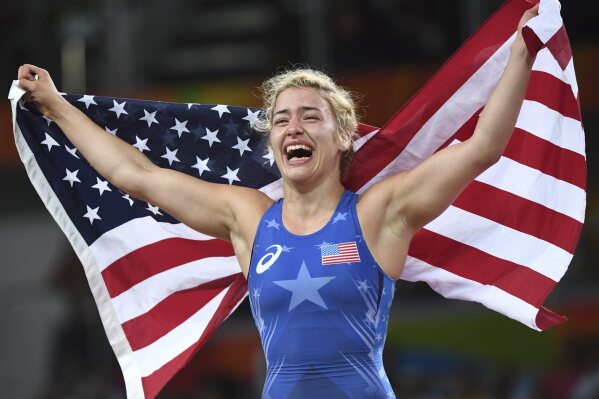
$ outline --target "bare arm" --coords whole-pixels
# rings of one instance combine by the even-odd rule
[[[231,241],[243,235],[239,226],[240,220],[255,213],[261,214],[263,207],[268,206],[269,200],[258,191],[240,187],[216,184],[202,181],[182,173],[156,166],[143,154],[126,142],[104,131],[75,107],[70,104],[58,93],[47,71],[31,65],[25,65],[19,68],[19,85],[29,91],[26,98],[35,102],[42,113],[53,120],[63,131],[68,138],[98,172],[111,183],[134,197],[160,207],[184,223],[197,230],[216,237]],[[240,196],[246,201],[233,201]],[[38,74],[38,80],[34,79],[34,74]]]

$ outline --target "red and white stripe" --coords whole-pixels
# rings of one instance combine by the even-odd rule
[[[543,302],[565,272],[573,255],[584,218],[586,166],[583,131],[577,95],[578,91],[569,47],[562,23],[556,24],[555,15],[559,16],[559,4],[554,0],[543,0],[539,16],[531,20],[530,26],[535,32],[542,27],[544,49],[539,47],[530,82],[512,139],[499,162],[479,176],[442,215],[429,224],[414,237],[402,278],[411,281],[424,281],[445,297],[476,301],[541,331],[564,319],[541,307]],[[515,37],[514,28],[521,15],[531,4],[515,0],[508,3],[462,47],[425,87],[372,139],[364,145],[355,158],[356,166],[376,157],[375,176],[369,180],[354,169],[349,179],[351,188],[362,191],[383,178],[411,168],[441,148],[467,139],[473,132],[479,113],[499,79],[509,57],[509,47]],[[475,49],[487,51],[478,53],[473,57]],[[565,62],[564,54],[570,54]]]

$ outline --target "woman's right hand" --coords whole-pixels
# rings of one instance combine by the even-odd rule
[[[53,116],[57,111],[60,106],[66,104],[66,100],[62,97],[56,88],[49,74],[45,69],[29,64],[25,64],[18,68],[18,81],[21,88],[29,92],[23,97],[27,101],[33,101],[43,115],[54,120]]]

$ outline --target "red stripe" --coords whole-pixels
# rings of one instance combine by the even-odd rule
[[[520,129],[515,129],[511,139],[503,155],[513,160],[538,170],[557,179],[565,181],[582,189],[585,190],[586,186],[586,161],[583,156],[573,151],[562,148],[552,143]]]
[[[541,307],[538,312],[535,321],[535,323],[539,329],[543,331],[549,328],[562,323],[568,320],[567,317],[559,315],[555,313],[544,307]]]
[[[538,308],[557,283],[545,276],[533,270],[521,265],[495,257],[483,251],[422,228],[413,238],[409,251],[409,255],[462,277],[487,285],[492,285]]]
[[[142,383],[146,399],[153,399],[170,379],[192,358],[203,345],[207,339],[211,336],[216,328],[227,318],[233,309],[246,293],[247,289],[245,278],[240,272],[236,281],[232,284],[231,288],[227,293],[221,304],[210,321],[206,329],[198,341],[150,375],[142,378]]]
[[[565,215],[534,202],[481,182],[473,181],[456,200],[453,205],[457,207],[494,221],[503,225],[546,241],[555,245],[572,254],[574,253],[580,232],[582,228],[582,223]]]
[[[328,264],[345,263],[349,263],[360,262],[360,258],[358,257],[325,257],[327,258],[323,258],[322,263],[324,265]]]
[[[122,324],[123,329],[133,351],[144,347],[154,342],[189,318],[215,297],[232,284],[239,277],[237,273],[223,278],[217,279],[187,290],[179,291],[166,298],[149,311]]]
[[[374,126],[363,123],[358,123],[357,133],[359,137],[362,137],[374,131],[379,129],[379,128]]]
[[[546,45],[549,50],[553,55],[562,69],[565,70],[572,56],[569,40],[564,24],[552,37],[547,43]]]
[[[565,116],[581,121],[580,107],[570,85],[552,75],[542,71],[532,71],[529,84],[526,92],[525,99],[541,103]]]
[[[235,255],[230,243],[217,239],[203,241],[180,238],[169,238],[137,249],[122,257],[110,265],[102,272],[109,294],[113,298],[142,281],[154,275],[189,262],[207,257],[226,257]]]
[[[524,1],[509,1],[502,7],[464,43],[461,47],[439,70],[387,123],[375,137],[364,144],[357,153],[345,179],[344,183],[349,190],[357,191],[369,181],[401,153],[426,121],[436,112],[473,73],[481,67],[514,32],[518,21],[529,5]]]

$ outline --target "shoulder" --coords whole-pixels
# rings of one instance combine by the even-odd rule
[[[240,220],[247,218],[260,218],[264,213],[275,201],[262,192],[256,189],[238,186],[228,186],[228,202],[236,218]]]

